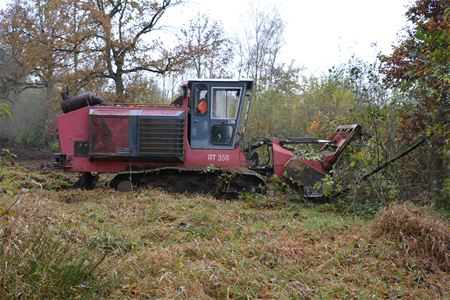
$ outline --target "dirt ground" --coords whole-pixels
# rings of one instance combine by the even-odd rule
[[[44,173],[49,172],[62,172],[62,170],[53,167],[54,156],[52,151],[48,149],[44,148],[34,147],[28,147],[20,146],[22,147],[14,146],[10,147],[8,146],[0,145],[1,149],[5,148],[9,149],[11,153],[15,155],[14,161],[26,167],[29,171],[42,172]]]
[[[41,176],[58,177],[63,178],[67,183],[74,184],[78,180],[79,174],[77,173],[65,173],[62,168],[53,167],[54,157],[54,153],[50,149],[37,147],[13,146],[8,146],[0,145],[0,149],[7,149],[14,155],[13,164],[20,166],[30,173],[40,174]],[[101,185],[106,185],[111,178],[102,178]]]

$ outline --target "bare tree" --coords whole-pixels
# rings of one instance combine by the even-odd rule
[[[285,25],[278,11],[274,9],[267,11],[262,10],[260,6],[253,3],[250,7],[247,29],[243,38],[239,39],[238,55],[239,59],[238,66],[238,70],[239,76],[247,76],[253,78],[258,83],[257,88],[262,78],[271,82],[271,75],[276,65],[279,52],[284,43],[283,36]]]
[[[190,58],[186,66],[188,70],[193,69],[198,78],[210,77],[208,78],[228,77],[230,73],[229,66],[233,58],[233,54],[230,41],[225,34],[221,24],[216,21],[211,21],[207,15],[198,14],[196,18],[189,21],[189,24],[182,29],[179,39],[185,43],[184,47],[189,54]]]

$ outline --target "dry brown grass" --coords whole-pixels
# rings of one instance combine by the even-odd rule
[[[425,209],[406,204],[399,204],[383,211],[379,216],[373,227],[373,236],[376,237],[383,234],[387,234],[396,241],[400,242],[405,251],[405,255],[414,254],[419,255],[430,261],[432,267],[437,267],[446,272],[450,271],[450,228],[448,223],[439,219],[436,215]]]
[[[383,216],[374,220],[322,211],[318,205],[295,204],[274,196],[245,197],[237,201],[226,201],[204,196],[172,194],[157,190],[141,190],[131,193],[120,193],[100,186],[93,191],[59,190],[54,188],[59,181],[51,180],[53,184],[33,185],[0,221],[3,245],[19,244],[15,240],[20,240],[23,247],[14,252],[8,252],[12,247],[0,251],[0,277],[6,285],[0,281],[0,298],[35,294],[54,298],[65,292],[71,292],[74,297],[95,296],[100,299],[239,299],[396,298],[444,298],[450,292],[450,277],[448,272],[438,269],[430,271],[429,264],[418,255],[405,255],[405,243],[384,229]],[[33,179],[45,183],[40,174],[31,173],[26,176],[11,172],[16,187],[13,194],[0,199],[0,210],[11,206],[23,186]],[[38,273],[28,272],[35,260],[25,259],[30,252],[42,268]],[[86,276],[85,262],[88,270],[94,268],[93,276]],[[56,278],[67,278],[61,288]],[[44,274],[35,278],[23,277],[28,274]],[[91,289],[83,290],[87,280]],[[80,266],[75,274],[73,264]],[[51,293],[41,289],[50,286]],[[58,261],[69,262],[61,267]],[[12,266],[3,271],[1,266]]]
[[[96,197],[97,196],[94,191],[85,191],[77,189],[72,189],[74,190],[66,190],[55,192],[54,197],[56,199],[63,202],[68,203],[76,203],[83,202]]]
[[[58,216],[50,211],[42,201],[32,202],[28,200],[35,200],[30,194],[22,198],[28,202],[26,206],[18,201],[12,209],[0,217],[0,299],[73,299],[78,297],[87,299],[98,298],[107,298],[112,292],[116,285],[110,268],[102,271],[99,267],[107,255],[96,251],[89,251],[75,243],[69,242],[61,238],[55,230],[55,226],[58,221]],[[5,198],[0,198],[0,205],[5,200]]]

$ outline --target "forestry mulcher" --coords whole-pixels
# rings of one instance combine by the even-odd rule
[[[332,170],[347,145],[361,130],[360,125],[340,125],[328,139],[318,139],[309,137],[263,138],[251,143],[242,142],[250,110],[253,82],[249,80],[192,80],[182,85],[182,95],[168,107],[149,107],[108,105],[101,99],[90,93],[69,97],[67,90],[63,95],[62,109],[64,113],[56,118],[61,152],[56,154],[56,164],[68,172],[80,172],[80,177],[75,186],[83,188],[93,188],[101,172],[115,174],[109,186],[121,191],[129,191],[140,186],[162,188],[177,192],[230,193],[263,191],[275,177],[299,190],[306,197],[322,197],[320,183]],[[297,157],[291,147],[297,144],[321,144],[322,159],[316,160]]]

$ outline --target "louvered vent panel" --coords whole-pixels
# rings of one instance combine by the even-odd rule
[[[184,161],[184,118],[156,117],[139,117],[138,126],[138,157],[147,157],[157,161],[169,161],[177,162]]]

